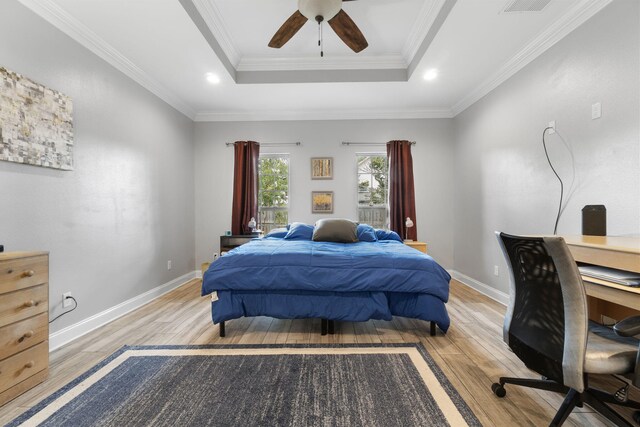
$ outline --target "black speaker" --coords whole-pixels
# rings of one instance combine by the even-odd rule
[[[602,236],[606,236],[606,207],[603,205],[586,205],[582,210],[582,235]]]
[[[4,252],[4,246],[2,245],[0,245],[0,253]]]

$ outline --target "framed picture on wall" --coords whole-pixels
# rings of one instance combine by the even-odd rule
[[[311,158],[311,179],[333,179],[333,157],[322,157],[320,158]]]
[[[333,191],[312,191],[312,213],[333,213]]]

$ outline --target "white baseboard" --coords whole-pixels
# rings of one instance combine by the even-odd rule
[[[509,295],[490,286],[474,279],[459,272],[455,270],[450,270],[449,272],[454,279],[467,286],[506,306],[509,301]]]
[[[159,286],[110,308],[74,324],[53,333],[49,336],[49,346],[51,352],[90,332],[138,308],[171,291],[191,280],[196,278],[197,272],[192,271],[169,282]]]

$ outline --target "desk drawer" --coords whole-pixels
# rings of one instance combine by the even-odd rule
[[[48,312],[48,289],[46,284],[45,284],[5,294],[0,299],[0,327],[31,317],[44,312]]]
[[[48,256],[40,256],[12,259],[0,261],[0,294],[30,287],[48,282]]]
[[[25,380],[48,367],[48,340],[8,358],[0,362],[0,393]]]
[[[48,318],[47,313],[42,313],[38,315],[0,328],[0,360],[4,359],[48,339]]]

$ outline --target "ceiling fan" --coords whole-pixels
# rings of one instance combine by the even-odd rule
[[[280,48],[292,38],[309,19],[315,20],[319,26],[319,46],[321,46],[321,56],[323,56],[322,47],[322,22],[327,21],[330,26],[342,41],[351,49],[357,53],[365,49],[369,45],[362,33],[350,17],[342,8],[343,1],[354,1],[352,0],[298,0],[298,10],[290,16],[275,34],[267,46],[274,48]]]

